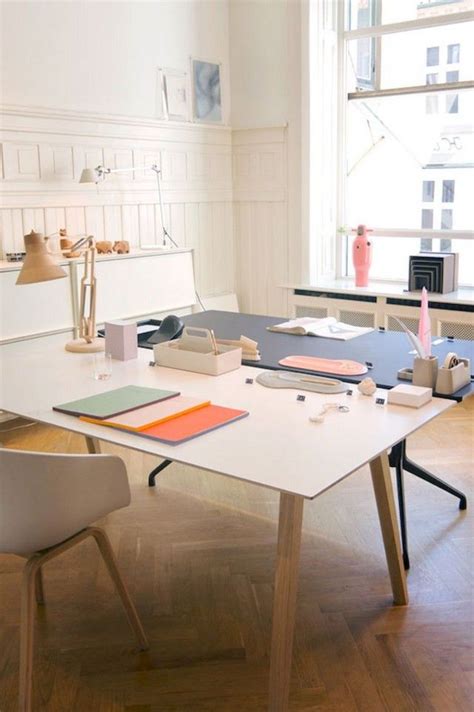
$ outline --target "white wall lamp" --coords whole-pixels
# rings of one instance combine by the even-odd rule
[[[118,173],[133,173],[137,171],[145,171],[150,170],[154,172],[156,177],[159,200],[161,222],[162,228],[162,240],[161,249],[167,249],[173,246],[178,248],[179,246],[173,239],[166,229],[164,221],[163,206],[161,186],[161,178],[162,172],[156,163],[148,166],[111,169],[100,165],[94,168],[84,168],[80,177],[79,183],[93,183],[97,184],[104,181],[107,175]],[[141,249],[156,249],[156,246],[150,245],[145,245]]]

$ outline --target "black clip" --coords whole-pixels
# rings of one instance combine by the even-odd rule
[[[379,326],[378,328],[379,332],[385,332],[386,330],[384,326]]]
[[[369,361],[365,361],[365,365],[367,366],[368,370],[372,370],[374,367],[373,363]]]
[[[148,365],[151,367],[155,367],[156,366],[156,362],[154,361],[150,361]]]
[[[306,396],[301,394],[298,394],[296,398],[297,401],[304,402],[306,400]]]
[[[349,388],[346,392],[346,395],[351,396],[353,395],[353,391],[350,389]]]
[[[246,384],[253,384],[253,382],[254,382],[252,378],[246,378],[245,381]]]
[[[375,401],[375,402],[377,405],[381,405],[385,404],[385,399],[380,397],[377,397]]]
[[[454,336],[449,335],[448,337],[447,335],[447,341],[449,342],[453,342],[454,340]]]

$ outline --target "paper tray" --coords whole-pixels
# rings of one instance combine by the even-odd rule
[[[218,343],[216,355],[210,330],[205,329],[188,327],[184,329],[182,339],[165,342],[154,346],[154,357],[156,365],[217,376],[230,371],[235,370],[241,366],[242,354],[242,349],[224,345]]]

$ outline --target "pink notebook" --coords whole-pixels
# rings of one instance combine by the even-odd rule
[[[181,396],[177,396],[171,399],[139,408],[129,412],[103,420],[96,419],[84,416],[81,419],[85,421],[131,431],[135,432],[139,432],[156,425],[181,416],[209,405],[210,401],[189,397]]]

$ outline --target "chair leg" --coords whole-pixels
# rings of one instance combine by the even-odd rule
[[[130,625],[138,641],[141,650],[149,650],[149,645],[138,615],[119,570],[115,556],[108,537],[104,530],[96,527],[92,527],[88,530],[95,539],[111,577],[115,585],[121,600]]]
[[[44,605],[45,602],[44,593],[43,574],[41,566],[39,567],[36,574],[35,583],[35,589],[36,601],[38,605]]]
[[[37,577],[40,570],[39,563],[39,557],[34,556],[27,561],[23,574],[21,593],[20,649],[19,684],[19,712],[31,712],[32,708],[33,659],[34,628],[35,620],[35,592]]]

